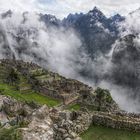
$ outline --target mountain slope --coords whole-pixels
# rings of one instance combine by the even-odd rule
[[[71,103],[76,101],[80,103],[81,104],[85,103],[85,105],[91,104],[89,105],[94,106],[98,109],[100,106],[100,109],[109,110],[114,110],[114,108],[118,109],[117,105],[110,96],[110,94],[106,90],[103,94],[101,89],[97,89],[97,91],[95,91],[92,88],[76,80],[70,79],[63,77],[56,73],[51,72],[44,69],[35,64],[31,63],[26,63],[20,60],[10,60],[6,59],[0,61],[0,73],[1,71],[0,78],[0,84],[1,92],[4,94],[9,95],[18,99],[18,96],[22,101],[22,98],[28,101],[34,101],[40,104],[42,99],[42,104],[48,102],[48,106],[53,106],[59,104],[60,102],[65,105],[71,104]],[[103,98],[103,102],[101,104],[98,98]],[[43,100],[43,96],[45,98],[46,95],[46,100]],[[99,97],[98,94],[102,94]],[[15,91],[16,95],[13,94]],[[94,92],[98,93],[96,95]],[[32,96],[34,96],[33,99],[32,98],[31,100]],[[112,103],[112,106],[109,105]],[[106,96],[103,95],[105,94]],[[107,108],[105,107],[108,106]]]
[[[140,70],[139,66],[140,62],[140,52],[139,47],[140,47],[136,40],[139,40],[139,37],[136,35],[131,34],[124,36],[124,37],[117,41],[114,47],[114,49],[112,57],[112,61],[113,65],[112,66],[112,73],[111,77],[115,83],[121,86],[128,88],[128,89],[133,91],[131,97],[136,99],[140,99],[139,93],[140,89],[139,90],[140,78]]]

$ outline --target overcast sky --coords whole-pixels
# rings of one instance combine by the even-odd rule
[[[39,12],[52,14],[57,16],[57,17],[62,19],[62,18],[66,16],[70,13],[80,12],[84,12],[85,13],[92,9],[93,9],[94,6],[96,6],[103,11],[105,15],[109,16],[115,14],[115,13],[119,13],[123,15],[127,15],[130,12],[139,8],[140,8],[140,0],[0,0],[0,10],[3,11],[10,9],[12,10],[19,11],[35,11]]]

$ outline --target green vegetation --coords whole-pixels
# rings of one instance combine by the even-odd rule
[[[5,80],[8,81],[6,82],[12,85],[17,85],[19,83],[20,79],[19,75],[18,74],[14,68],[11,68],[10,71],[6,76],[7,76]]]
[[[111,103],[113,100],[109,91],[110,90],[102,89],[98,87],[95,92],[97,93],[97,98],[98,96],[99,100],[105,101],[104,100],[109,103]]]
[[[76,110],[74,111],[80,110],[81,107],[80,104],[73,104],[69,106],[68,109],[71,110]]]
[[[44,104],[45,104],[51,107],[54,106],[58,105],[60,102],[59,100],[53,99],[50,97],[42,95],[36,92],[32,91],[31,90],[26,93],[25,94],[25,90],[24,93],[23,93],[18,90],[16,90],[14,86],[12,86],[5,84],[0,84],[0,90],[1,94],[2,94],[13,97],[14,98],[21,101],[32,102],[36,102],[36,103],[41,105]]]
[[[4,128],[0,129],[0,140],[22,140],[21,134],[20,133],[18,129],[18,127],[13,127],[8,129]]]
[[[109,128],[107,128],[100,126],[91,126],[88,130],[84,132],[81,136],[83,139],[84,140],[140,140],[140,133],[134,133],[122,130],[118,130]]]
[[[110,104],[111,105],[114,101],[111,96],[110,92],[108,90],[104,89],[98,87],[95,91],[97,99],[98,99],[98,105],[99,103],[97,110],[100,111],[104,111],[107,109],[103,108],[104,104]]]
[[[86,108],[90,111],[98,111],[98,107],[91,105],[82,105],[81,103],[81,105],[77,103],[78,104],[72,104],[67,107],[68,110],[73,111],[71,110],[77,111],[81,109],[82,108]]]

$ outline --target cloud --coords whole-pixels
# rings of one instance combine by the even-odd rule
[[[62,18],[66,16],[70,13],[80,12],[84,12],[85,13],[92,9],[95,6],[99,7],[107,16],[109,16],[119,12],[120,13],[123,15],[125,15],[134,10],[135,10],[140,7],[140,3],[139,0],[116,0],[118,1],[110,0],[105,0],[107,1],[99,0],[59,0],[13,0],[1,0],[0,3],[0,10],[7,10],[11,9],[17,11],[35,11],[45,13],[53,14],[62,19]]]
[[[120,24],[119,23],[120,31],[121,35],[123,36],[129,34],[137,34],[135,33],[140,34],[140,27],[139,29],[140,25],[140,8],[138,9],[133,12],[132,12],[127,16],[126,17],[125,21]]]
[[[79,50],[81,46],[81,41],[73,29],[64,30],[63,28],[57,28],[47,27],[44,23],[39,20],[39,16],[37,14],[33,13],[27,13],[23,15],[24,14],[17,13],[13,13],[12,17],[8,17],[4,19],[0,19],[0,22],[3,30],[1,31],[0,32],[0,58],[5,58],[14,56],[17,59],[21,59],[25,61],[32,61],[46,68],[68,77],[74,78],[78,78],[79,74],[78,76],[77,70],[79,66],[74,63],[77,61],[82,61],[82,58],[80,56]],[[26,17],[26,21],[24,20]],[[5,48],[8,47],[7,49]]]
[[[132,92],[134,92],[129,89],[122,86],[118,86],[106,81],[103,81],[98,85],[103,88],[111,90],[110,91],[111,95],[116,102],[117,104],[118,102],[119,107],[124,110],[130,112],[132,112],[139,113],[140,111],[139,101],[137,97],[137,99],[132,98]]]
[[[1,11],[10,10],[8,9],[14,10],[19,12],[19,11],[34,10],[36,11],[37,10],[35,5],[35,1],[37,0],[29,0],[31,1],[25,0],[13,0],[15,1],[11,0],[3,0],[5,1],[0,1],[0,9]]]

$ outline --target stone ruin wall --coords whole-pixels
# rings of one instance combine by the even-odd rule
[[[40,92],[44,95],[57,99],[61,100],[65,106],[66,105],[67,105],[72,102],[76,101],[77,102],[78,96],[79,95],[75,93],[71,94],[67,93],[68,94],[60,94],[64,92],[59,93],[61,92],[58,91],[49,89],[45,87],[41,87],[40,90]]]
[[[117,113],[97,112],[89,113],[89,112],[85,110],[84,112],[82,111],[79,112],[75,111],[69,114],[69,113],[65,111],[60,113],[58,116],[61,118],[61,121],[55,121],[58,122],[55,129],[56,134],[55,137],[56,137],[60,140],[61,138],[65,138],[66,134],[70,132],[74,133],[79,135],[80,134],[85,131],[92,125],[99,125],[110,128],[124,130],[128,130],[132,132],[140,132],[140,115],[131,114],[125,113],[120,113],[120,111],[117,115]],[[58,115],[52,115],[56,117]]]
[[[123,112],[120,116],[119,114],[105,113],[97,112],[99,113],[95,112],[97,113],[93,113],[93,124],[99,125],[107,127],[116,129],[127,130],[135,132],[140,132],[140,115],[130,114],[124,113],[123,115]]]
[[[61,83],[58,84],[57,89],[50,89],[46,86],[40,86],[39,89],[42,94],[49,96],[53,98],[62,100],[65,105],[69,104],[70,103],[75,101],[76,99],[78,102],[80,92],[84,89],[85,90],[83,91],[88,90],[89,93],[90,90],[88,86],[83,84],[83,85],[79,82],[75,81],[75,82],[68,81],[68,83],[64,85]]]
[[[51,113],[51,117],[54,123],[54,128],[55,136],[54,134],[55,140],[60,140],[64,139],[69,138],[68,140],[82,140],[80,139],[74,139],[80,135],[78,134],[80,134],[89,128],[89,127],[92,123],[92,115],[86,112],[77,112],[73,111],[75,112],[65,111],[60,111],[56,110],[58,111],[54,113],[55,114]]]

